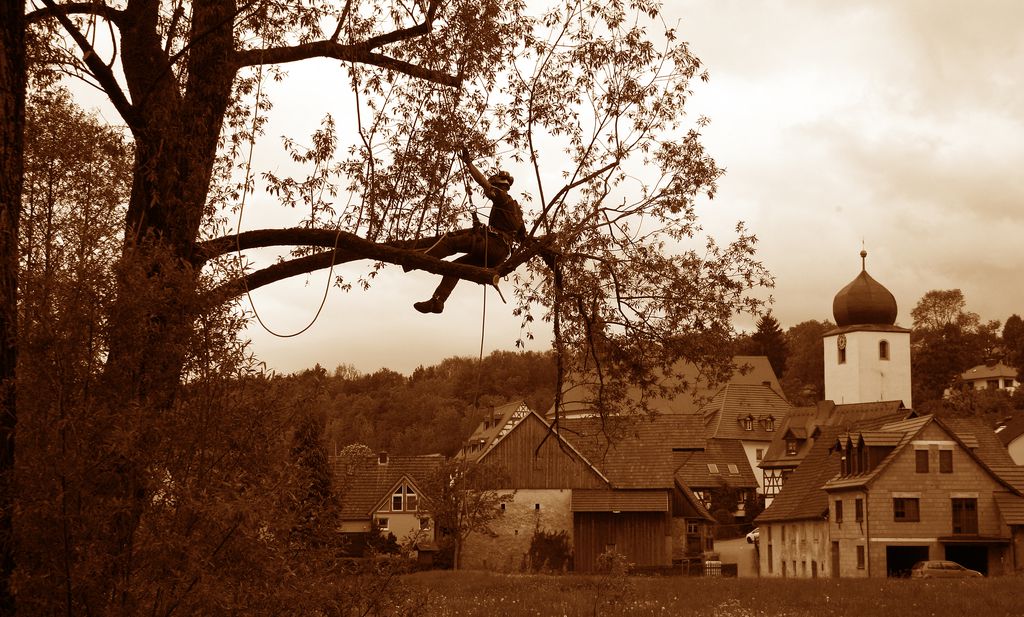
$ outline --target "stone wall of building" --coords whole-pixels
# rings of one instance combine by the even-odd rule
[[[461,569],[481,569],[506,572],[515,572],[529,569],[528,554],[534,535],[537,531],[551,532],[566,531],[569,537],[569,545],[572,546],[573,517],[570,508],[572,491],[568,489],[519,489],[512,500],[504,504],[504,513],[491,524],[494,536],[477,533],[471,534],[463,545],[461,556]]]
[[[795,578],[831,577],[830,548],[827,523],[823,520],[808,520],[783,523],[761,523],[760,528],[760,576]]]

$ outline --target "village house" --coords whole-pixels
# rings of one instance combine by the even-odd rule
[[[729,383],[722,387],[700,411],[705,427],[705,435],[708,440],[728,440],[739,444],[745,456],[745,465],[754,475],[757,483],[756,492],[763,493],[764,482],[763,471],[758,465],[793,406],[768,381],[759,384],[741,383]]]
[[[883,426],[880,430],[848,432],[838,435],[833,449],[841,455],[841,472],[822,486],[829,498],[829,538],[831,542],[833,570],[839,576],[855,577],[904,576],[918,560],[946,559],[988,575],[1004,574],[1024,569],[1024,517],[1024,494],[1012,461],[988,427],[978,420],[946,421],[928,415]]]
[[[971,368],[961,374],[953,388],[967,391],[978,390],[1001,390],[1012,394],[1019,385],[1017,369],[1009,366],[1000,361],[978,365]],[[951,395],[951,390],[947,390],[946,396]]]
[[[478,463],[497,467],[509,484],[499,489],[514,494],[502,507],[502,514],[491,526],[494,535],[470,534],[462,549],[462,567],[509,571],[518,571],[541,565],[529,563],[530,546],[538,535],[563,533],[568,537],[575,571],[594,571],[599,555],[613,549],[641,568],[668,568],[680,560],[697,556],[709,546],[712,519],[691,491],[675,484],[673,450],[704,448],[697,416],[665,416],[653,421],[638,419],[627,424],[613,417],[601,427],[591,418],[564,419],[556,428],[535,412],[518,403],[493,414],[501,426],[495,434],[491,420],[485,421],[467,444],[470,449],[483,438],[487,448],[467,456]],[[609,440],[604,428],[625,429]]]
[[[392,534],[398,543],[411,547],[431,545],[435,539],[435,529],[427,501],[429,497],[420,489],[445,461],[441,455],[393,456],[383,452],[372,456],[331,456],[330,462],[334,484],[341,497],[341,532],[348,537],[356,547],[362,546],[375,525],[385,537]]]
[[[746,515],[746,505],[748,501],[755,498],[758,487],[758,482],[748,462],[742,443],[737,440],[721,439],[708,439],[703,450],[677,452],[675,456],[677,468],[674,476],[679,484],[689,488],[706,508],[711,512],[714,493],[719,490],[734,493],[735,499],[729,511],[734,521],[741,521]]]

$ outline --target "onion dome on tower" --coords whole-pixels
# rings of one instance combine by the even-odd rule
[[[868,274],[865,265],[867,252],[863,249],[860,254],[862,259],[862,271],[856,278],[837,293],[833,302],[833,313],[837,327],[860,325],[894,325],[898,311],[896,300],[892,293]]]

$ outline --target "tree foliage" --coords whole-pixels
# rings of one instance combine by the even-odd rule
[[[425,494],[431,495],[429,506],[442,547],[453,554],[453,567],[459,569],[461,550],[467,538],[474,534],[493,535],[492,523],[504,514],[500,504],[514,499],[515,491],[506,488],[510,483],[504,470],[493,466],[458,459],[454,459],[441,466],[426,482]]]
[[[963,371],[986,361],[998,347],[999,321],[982,322],[978,314],[967,311],[966,301],[961,291],[955,290],[934,290],[927,292],[913,309],[914,327],[911,337],[911,357],[913,380],[913,398],[916,405],[942,398],[944,392]]]
[[[695,200],[713,193],[721,171],[700,145],[701,118],[687,124],[683,111],[692,80],[705,77],[699,60],[662,24],[656,3],[568,2],[531,15],[520,0],[366,0],[359,2],[67,2],[38,0],[26,16],[37,69],[80,76],[104,91],[130,138],[130,154],[108,164],[131,172],[124,207],[109,207],[76,234],[102,237],[95,271],[53,273],[58,278],[89,277],[83,296],[70,286],[29,301],[45,307],[40,318],[64,322],[73,347],[28,360],[25,379],[37,393],[26,428],[25,480],[63,510],[45,509],[42,501],[23,504],[32,521],[21,587],[50,602],[41,611],[205,613],[220,610],[287,612],[327,568],[313,552],[291,561],[283,551],[296,514],[277,491],[300,478],[289,463],[292,406],[258,370],[237,340],[242,320],[231,303],[242,293],[299,274],[357,260],[371,264],[359,282],[368,285],[377,269],[391,263],[486,284],[510,276],[518,316],[553,321],[557,374],[595,372],[601,412],[623,408],[625,381],[664,395],[664,373],[683,359],[725,375],[734,313],[761,309],[747,291],[771,280],[754,256],[755,238],[742,227],[724,246],[704,237],[697,222]],[[529,238],[498,268],[481,268],[433,259],[421,250],[467,225],[468,196],[460,184],[456,153],[464,146],[478,159],[512,169],[523,181],[516,197],[527,203]],[[272,107],[267,87],[287,63],[316,59],[340,61],[323,79],[346,80],[358,112],[335,114],[351,121],[342,134],[329,116],[305,148],[293,137],[285,146],[300,169],[293,177],[249,168],[246,147],[259,138]],[[299,227],[234,233],[226,218],[241,209],[258,182],[285,207],[302,207],[305,219]],[[283,246],[281,261],[262,268],[245,261],[250,250]],[[117,236],[107,235],[107,215],[117,217]],[[331,598],[312,593],[301,607]],[[70,379],[48,383],[48,371]],[[75,322],[75,302],[87,309]]]
[[[789,353],[786,338],[777,319],[769,312],[759,318],[756,325],[757,329],[740,345],[740,353],[748,355],[766,356],[773,370],[778,378],[782,379],[786,372]]]
[[[788,353],[786,374],[780,378],[780,383],[789,401],[798,406],[812,405],[824,398],[824,370],[823,335],[835,326],[827,320],[821,322],[814,320],[808,320],[792,326],[786,331],[785,338]]]

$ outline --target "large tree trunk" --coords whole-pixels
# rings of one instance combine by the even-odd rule
[[[132,579],[133,539],[153,488],[144,457],[156,443],[155,420],[175,403],[197,316],[203,312],[197,295],[198,273],[191,264],[202,220],[223,117],[229,104],[234,71],[231,63],[233,2],[196,3],[193,28],[204,35],[195,38],[188,55],[188,82],[183,93],[163,55],[152,19],[156,15],[141,3],[122,27],[122,45],[126,78],[135,111],[135,162],[123,250],[117,273],[117,292],[109,319],[109,350],[104,376],[105,402],[121,413],[106,415],[119,421],[108,429],[112,439],[104,478],[99,478],[98,491],[113,503],[132,504],[127,508],[112,508],[110,556],[110,592],[124,614],[134,614],[136,607]]]
[[[0,98],[0,234],[0,615],[14,614],[14,598],[10,585],[14,566],[13,549],[13,493],[11,485],[13,473],[16,421],[15,381],[17,354],[17,316],[18,224],[21,207],[25,106],[25,71],[24,2],[20,0],[3,0],[0,4]]]

